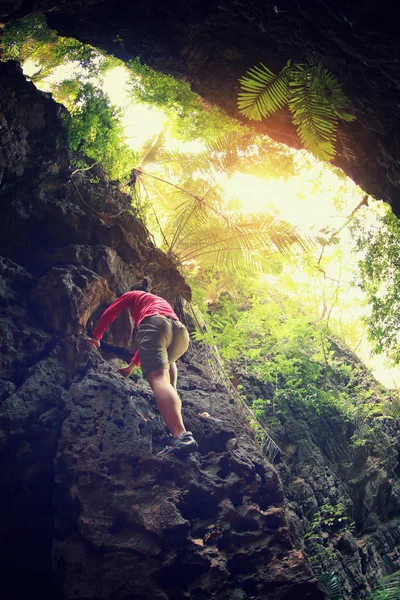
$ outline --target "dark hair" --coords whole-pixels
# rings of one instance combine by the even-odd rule
[[[141,291],[148,292],[149,290],[149,280],[146,278],[144,278],[144,279],[136,284],[130,288],[130,291]]]

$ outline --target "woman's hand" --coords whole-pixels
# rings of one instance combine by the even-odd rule
[[[93,346],[97,348],[101,347],[100,346],[100,340],[99,340],[92,338],[88,338],[85,341],[89,346]]]
[[[120,368],[119,367],[118,371],[121,375],[125,377],[129,377],[132,373],[135,367],[136,366],[132,363],[126,367]]]

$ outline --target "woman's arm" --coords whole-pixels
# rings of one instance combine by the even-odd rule
[[[140,362],[138,350],[137,349],[134,355],[131,360],[131,364],[135,365],[136,366],[140,366]]]
[[[98,323],[96,327],[93,332],[92,337],[96,340],[100,340],[108,327],[124,309],[128,307],[132,301],[132,292],[128,292],[124,294],[110,305],[104,312],[100,318]]]

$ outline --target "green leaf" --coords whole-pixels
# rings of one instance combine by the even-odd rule
[[[341,584],[339,578],[334,572],[330,571],[321,575],[320,580],[324,587],[328,596],[329,600],[341,600],[342,596],[341,595]]]
[[[250,119],[260,120],[264,117],[270,116],[274,112],[285,105],[288,101],[290,96],[290,90],[287,81],[287,75],[288,69],[286,66],[278,75],[274,75],[264,64],[260,63],[261,67],[255,66],[247,72],[248,77],[244,77],[239,80],[243,91],[238,97],[238,107],[240,112]]]
[[[338,92],[334,87],[334,82],[330,73],[320,64],[307,63],[294,65],[291,70],[291,78],[290,83],[291,97],[289,101],[289,107],[293,115],[293,122],[297,129],[300,138],[305,147],[318,158],[330,161],[335,153],[334,145],[336,137],[336,130],[338,119],[337,111],[333,109],[333,100],[327,97],[327,90],[334,90],[335,102],[340,105]]]
[[[396,571],[396,572],[390,575],[381,578],[378,583],[377,587],[372,596],[373,600],[400,600],[400,571]]]

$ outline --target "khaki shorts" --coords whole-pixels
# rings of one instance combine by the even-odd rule
[[[170,364],[174,362],[187,350],[189,343],[189,334],[185,326],[178,320],[159,315],[147,317],[139,324],[136,339],[143,376],[146,377],[150,372],[161,368],[168,369]]]

